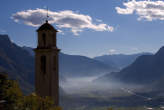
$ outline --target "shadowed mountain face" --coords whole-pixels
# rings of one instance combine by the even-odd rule
[[[141,84],[146,84],[159,83],[160,79],[164,77],[164,47],[163,47],[154,55],[143,55],[137,58],[136,61],[129,66],[123,69],[119,72],[108,74],[104,76],[96,80],[98,81],[107,81],[107,82],[112,80],[119,81],[126,83]]]
[[[0,71],[8,73],[8,76],[13,79],[17,79],[20,82],[22,89],[26,91],[25,89],[28,88],[32,89],[32,86],[34,82],[34,58],[26,51],[20,47],[10,41],[9,37],[6,35],[0,35]]]

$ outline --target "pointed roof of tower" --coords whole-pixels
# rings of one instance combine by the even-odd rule
[[[50,30],[58,32],[52,25],[48,23],[48,20],[46,20],[46,23],[45,23],[38,28],[37,31]]]

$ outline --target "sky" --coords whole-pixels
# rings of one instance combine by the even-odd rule
[[[58,41],[58,48],[60,48],[63,53],[74,55],[81,55],[85,56],[92,57],[103,55],[114,54],[130,54],[142,52],[156,52],[160,47],[164,46],[164,0],[1,0],[0,9],[0,34],[8,34],[11,40],[15,43],[21,46],[27,46],[35,48],[37,44],[37,35],[36,31],[39,26],[45,22],[47,12],[45,7],[48,7],[49,11],[49,21],[59,32],[57,37]]]

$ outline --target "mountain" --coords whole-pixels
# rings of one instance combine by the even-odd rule
[[[30,52],[28,53],[32,56],[36,55],[35,54],[33,50],[33,48],[25,46],[21,47],[28,52]]]
[[[94,58],[94,59],[102,62],[108,65],[112,65],[116,67],[121,69],[126,67],[131,64],[136,60],[136,58],[142,55],[153,55],[150,53],[136,53],[138,54],[133,54],[129,55],[121,54],[107,55],[99,56]]]
[[[118,70],[117,68],[111,65],[104,64],[103,62],[83,56],[77,55],[70,55],[62,53],[60,53],[59,56],[59,67],[60,75],[66,77],[82,77],[93,76],[102,74],[106,73],[110,71],[110,72]],[[22,48],[29,52],[33,57],[34,55],[34,53],[32,48],[28,47],[24,47]]]
[[[17,79],[20,83],[21,88],[25,91],[28,91],[27,88],[32,89],[32,85],[34,84],[34,58],[26,51],[19,46],[12,42],[11,41],[8,36],[9,35],[0,35],[0,71],[2,72],[6,72],[8,74],[9,78],[13,79]]]
[[[28,47],[21,47],[17,45],[10,40],[8,35],[0,35],[0,72],[4,72],[8,75],[10,79],[17,79],[20,83],[21,88],[25,91],[27,92],[33,90],[34,80],[34,53],[32,48]],[[66,82],[66,77],[76,77],[89,76],[102,74],[107,72],[110,71],[116,70],[116,68],[111,67],[101,62],[87,57],[75,55],[69,55],[61,53],[60,52],[59,58],[60,58],[59,62],[60,70],[60,80],[64,82]]]
[[[97,81],[104,81],[102,82],[109,81],[120,81],[125,83],[138,84],[143,84],[147,85],[154,84],[160,86],[160,85],[163,81],[164,77],[164,47],[163,47],[159,49],[159,50],[156,54],[152,55],[143,55],[137,58],[134,63],[133,63],[127,67],[123,69],[119,72],[111,73],[112,74],[107,74],[97,79]]]
[[[60,73],[66,77],[80,77],[93,76],[103,74],[108,72],[109,71],[111,72],[116,70],[118,69],[112,66],[109,66],[101,62],[84,56],[74,55],[68,55],[61,53],[60,53],[59,57],[59,61]]]

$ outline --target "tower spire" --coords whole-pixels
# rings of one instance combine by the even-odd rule
[[[49,9],[48,11],[48,5],[47,8],[47,14],[46,19],[46,23],[48,23],[48,19],[49,17],[48,13]]]

